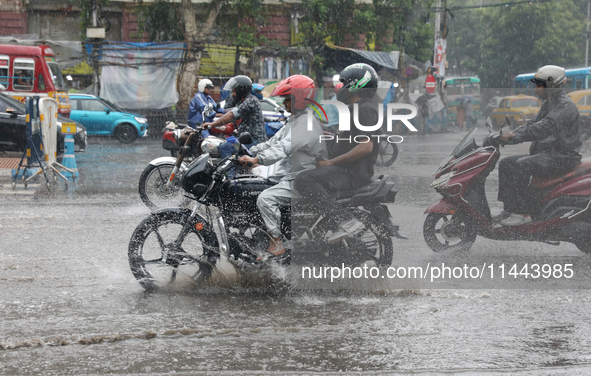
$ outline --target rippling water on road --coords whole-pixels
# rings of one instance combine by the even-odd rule
[[[13,199],[0,202],[0,374],[11,375],[187,374],[264,375],[358,374],[363,375],[402,374],[522,375],[591,375],[591,291],[585,289],[590,278],[586,275],[569,289],[548,289],[546,283],[533,283],[529,289],[468,288],[442,289],[399,289],[394,281],[351,280],[331,286],[328,281],[307,281],[293,284],[293,270],[276,268],[269,272],[238,274],[225,262],[207,288],[146,293],[133,277],[127,262],[127,246],[133,229],[150,213],[136,194],[137,179],[150,158],[162,155],[158,141],[145,140],[127,147],[108,142],[90,146],[84,156],[76,156],[83,180],[74,194],[40,192],[32,201]],[[407,241],[394,240],[396,262],[467,262],[475,264],[532,258],[561,257],[588,269],[590,258],[570,244],[554,245],[523,242],[497,242],[479,238],[468,254],[448,255],[431,253],[422,239],[423,210],[439,197],[429,189],[432,171],[462,137],[458,133],[409,139],[402,144],[400,158],[392,167],[376,171],[395,177],[399,191],[397,202],[389,207]],[[494,173],[489,180],[493,189],[497,179]]]

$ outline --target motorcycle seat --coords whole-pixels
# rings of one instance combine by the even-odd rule
[[[576,166],[573,170],[557,175],[545,178],[533,177],[530,183],[530,187],[537,189],[542,189],[554,186],[562,183],[566,181],[586,174],[591,173],[591,158],[587,158],[582,160],[580,164]]]
[[[389,178],[381,176],[377,179],[372,181],[368,184],[364,186],[354,189],[350,190],[336,191],[336,199],[344,199],[353,197],[357,195],[366,196],[370,196],[378,192],[384,185]]]

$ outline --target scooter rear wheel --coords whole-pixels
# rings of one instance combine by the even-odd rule
[[[580,251],[581,251],[587,254],[591,254],[591,242],[588,240],[590,239],[578,239],[580,240],[576,240],[574,243]]]
[[[477,232],[474,223],[460,213],[449,215],[438,213],[429,213],[424,223],[423,232],[424,238],[427,244],[434,252],[450,251],[464,251],[469,250],[476,238]]]

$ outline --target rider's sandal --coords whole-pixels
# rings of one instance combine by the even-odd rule
[[[260,256],[262,257],[257,257],[256,262],[265,261],[267,261],[273,259],[278,258],[286,253],[286,251],[284,247],[282,250],[276,253],[265,251],[270,255],[266,257]]]

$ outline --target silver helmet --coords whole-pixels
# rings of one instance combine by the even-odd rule
[[[534,84],[542,86],[546,88],[558,88],[562,86],[567,80],[564,68],[558,66],[550,65],[539,68],[535,75],[531,80]]]

